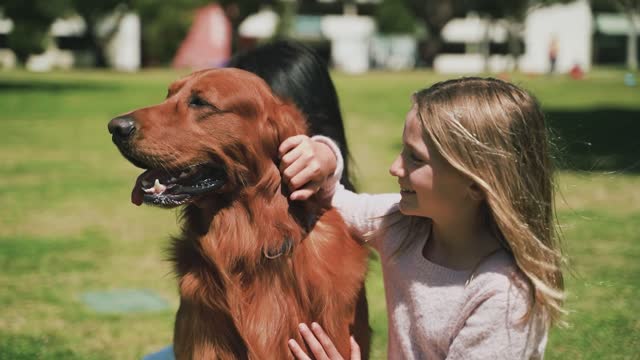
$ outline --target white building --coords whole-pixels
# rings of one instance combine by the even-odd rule
[[[538,7],[529,11],[524,22],[521,34],[525,52],[515,60],[508,54],[492,54],[487,58],[477,51],[468,51],[463,54],[439,54],[434,61],[434,70],[444,73],[477,73],[486,70],[493,72],[511,71],[517,67],[520,71],[532,73],[548,73],[551,66],[549,55],[552,42],[556,41],[557,55],[555,72],[564,73],[569,72],[575,65],[587,72],[592,66],[593,15],[587,0],[579,0],[568,4],[558,4],[547,7]],[[442,31],[442,37],[447,42],[475,45],[482,43],[487,33],[492,43],[506,43],[508,39],[507,22],[497,21],[490,24],[485,20],[474,16],[461,19],[455,19],[449,22]],[[467,46],[477,50],[477,46]]]

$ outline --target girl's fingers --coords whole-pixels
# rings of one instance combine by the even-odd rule
[[[282,157],[292,149],[296,147],[300,144],[307,139],[309,139],[309,137],[305,135],[298,135],[287,138],[280,145],[278,150],[279,152],[280,157]]]
[[[304,351],[300,346],[293,338],[288,341],[288,345],[290,350],[297,360],[311,360],[310,358]]]
[[[328,146],[316,143],[308,137],[304,135],[298,135],[286,139],[278,149],[281,155],[279,169],[285,182],[291,192],[290,200],[305,200],[315,194],[326,179],[328,175],[323,173],[324,169],[332,167],[331,160],[326,158],[334,154],[327,155],[323,148]]]
[[[289,164],[281,163],[281,168],[280,170],[284,179],[287,183],[292,191],[294,190],[302,185],[306,183],[301,183],[296,186],[291,182],[294,178],[298,177],[298,181],[302,180],[299,175],[302,174],[309,165],[302,159],[302,155],[294,162]],[[308,178],[307,182],[310,180]]]
[[[322,346],[324,351],[330,359],[342,359],[341,355],[336,348],[329,336],[327,335],[319,324],[314,322],[311,325],[312,330],[318,340]]]
[[[309,179],[301,183],[299,182],[291,186],[294,190],[312,179],[312,177],[320,171],[320,164],[316,158],[316,156],[310,139],[295,147],[282,156],[280,162],[280,170],[286,180],[290,180],[307,169],[306,173],[303,173],[303,177],[307,177]]]
[[[317,163],[310,163],[301,165],[297,164],[293,164],[290,168],[295,167],[290,173],[288,167],[285,172],[293,175],[289,180],[289,184],[291,189],[297,189],[311,182],[323,183],[321,182],[323,181],[319,166]]]
[[[304,159],[308,160],[315,155],[315,150],[313,142],[310,138],[305,135],[300,135],[288,138],[282,143],[279,149],[281,164],[288,166],[298,160],[302,156],[304,155]]]
[[[361,354],[359,345],[358,345],[353,336],[350,337],[351,351],[351,360],[361,360]]]
[[[307,200],[317,192],[319,188],[320,187],[316,185],[310,188],[305,188],[297,190],[292,193],[291,192],[290,199],[293,200]]]
[[[322,345],[318,340],[312,331],[308,328],[306,324],[302,323],[299,326],[299,330],[307,345],[316,359],[321,360],[329,359]]]
[[[300,162],[300,160],[305,150],[300,147],[296,147],[291,150],[282,156],[280,160],[280,168],[281,172],[292,165],[293,164],[297,162]]]

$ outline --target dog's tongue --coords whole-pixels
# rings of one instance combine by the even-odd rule
[[[134,186],[132,190],[131,197],[131,202],[136,205],[139,206],[143,203],[144,193],[144,192],[141,185],[142,179],[146,174],[146,172],[145,172],[138,177]]]

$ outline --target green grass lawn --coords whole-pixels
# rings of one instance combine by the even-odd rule
[[[184,74],[163,70],[129,74],[105,72],[82,72],[39,74],[20,72],[0,72],[0,319],[0,359],[133,359],[171,343],[174,313],[178,303],[175,281],[165,254],[168,236],[177,232],[176,212],[146,207],[134,207],[129,200],[130,190],[139,171],[125,161],[113,146],[106,128],[108,120],[121,113],[163,100],[168,83]],[[640,169],[640,89],[623,86],[623,72],[615,69],[599,69],[580,82],[563,77],[531,77],[519,74],[511,80],[532,91],[541,100],[558,143],[559,164],[558,209],[571,268],[567,275],[569,329],[552,329],[546,359],[635,359],[640,353]],[[372,73],[361,76],[335,75],[360,189],[367,192],[398,191],[387,169],[399,148],[403,121],[413,92],[445,77],[428,72]],[[96,313],[82,302],[84,292],[119,289],[149,289],[169,302],[168,310],[119,314]],[[372,262],[368,285],[371,320],[375,333],[373,355],[379,360],[385,358],[386,336],[386,317],[380,270],[376,262]]]

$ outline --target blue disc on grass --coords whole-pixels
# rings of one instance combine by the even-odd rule
[[[122,313],[127,313],[150,312],[161,311],[169,308],[169,303],[157,294],[150,290],[144,289],[116,289],[112,290],[87,292],[82,295],[82,301],[93,310],[99,313],[117,314]]]

